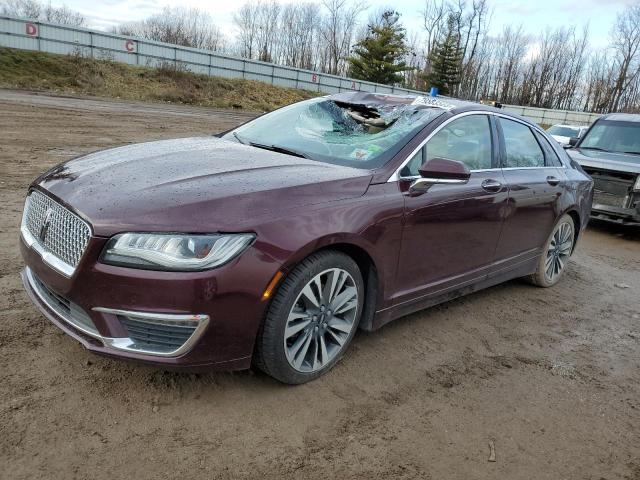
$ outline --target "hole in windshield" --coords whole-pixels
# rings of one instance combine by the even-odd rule
[[[352,103],[320,98],[293,104],[260,117],[238,128],[224,137],[262,148],[300,156],[319,161],[366,169],[378,168],[388,161],[429,122],[443,113],[444,109],[408,103],[384,104]]]

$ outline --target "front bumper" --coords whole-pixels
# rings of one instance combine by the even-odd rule
[[[603,204],[595,203],[592,205],[591,216],[593,218],[617,223],[625,225],[631,225],[640,226],[640,197],[636,203],[635,208],[626,208]]]
[[[629,225],[640,225],[640,192],[636,191],[637,174],[631,172],[611,170],[584,165],[584,169],[592,178],[594,182],[594,192],[591,216],[598,219]]]
[[[256,334],[266,306],[262,298],[263,290],[279,267],[272,259],[252,247],[235,260],[221,268],[205,272],[161,272],[132,269],[101,264],[97,260],[107,239],[93,237],[78,268],[72,277],[66,277],[48,266],[37,253],[21,240],[21,250],[27,266],[22,274],[24,286],[31,300],[48,319],[91,351],[99,354],[171,368],[238,370],[249,367]],[[158,350],[158,339],[162,340],[168,332],[155,328],[159,319],[169,325],[169,330],[174,333],[166,349]],[[185,320],[192,328],[188,331],[178,331]],[[156,339],[153,345],[144,342],[149,338]]]

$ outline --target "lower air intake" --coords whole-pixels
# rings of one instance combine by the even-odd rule
[[[129,347],[134,350],[142,350],[151,351],[159,353],[166,353],[173,352],[180,349],[195,332],[197,326],[165,325],[119,315],[118,318],[127,331],[130,339],[134,342],[135,346]]]

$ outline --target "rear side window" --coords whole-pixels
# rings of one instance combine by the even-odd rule
[[[501,125],[504,137],[506,158],[505,159],[505,167],[509,168],[528,167],[541,167],[545,166],[545,159],[544,154],[533,133],[529,127],[521,123],[501,118],[499,120]]]
[[[558,167],[563,165],[556,151],[547,139],[547,138],[538,132],[536,132],[536,136],[543,148],[546,160],[545,163],[546,166],[554,166]]]

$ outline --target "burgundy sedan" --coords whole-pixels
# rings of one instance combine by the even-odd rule
[[[375,330],[393,319],[462,295],[518,277],[528,277],[536,286],[549,287],[559,281],[590,215],[593,182],[540,127],[505,111],[472,103],[412,96],[345,93],[292,104],[215,137],[169,140],[131,145],[92,153],[53,168],[32,183],[26,199],[21,230],[24,285],[34,304],[57,326],[95,353],[174,368],[246,369],[253,364],[284,383],[303,383],[326,373],[341,357],[358,329]]]

